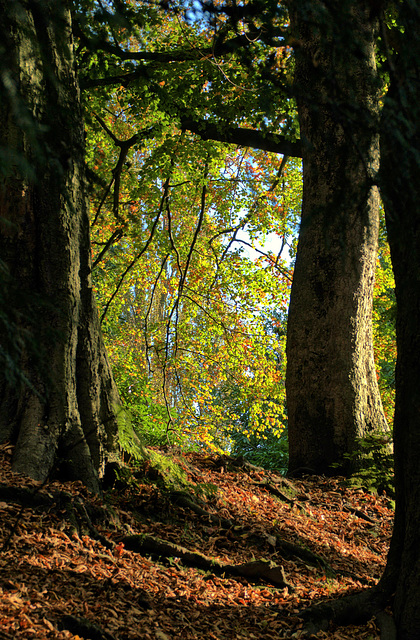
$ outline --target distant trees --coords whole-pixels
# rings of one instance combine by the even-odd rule
[[[265,330],[266,315],[287,307],[290,274],[283,256],[261,253],[258,265],[243,253],[256,237],[274,231],[285,245],[290,241],[290,225],[291,194],[301,191],[300,163],[261,151],[258,147],[300,154],[298,143],[235,125],[243,124],[267,97],[257,93],[256,81],[241,56],[249,40],[235,37],[230,27],[214,51],[212,32],[198,20],[189,22],[169,12],[155,13],[142,29],[140,11],[147,13],[147,5],[138,3],[139,15],[129,19],[139,27],[135,38],[110,51],[111,30],[104,16],[102,30],[97,31],[96,5],[79,18],[81,81],[85,91],[89,174],[92,179],[92,236],[94,255],[94,280],[102,309],[102,325],[119,379],[130,392],[124,394],[135,414],[144,416],[137,425],[142,432],[163,421],[162,406],[167,408],[166,423],[173,442],[178,430],[196,444],[229,446],[229,432],[236,423],[234,393],[239,394],[238,404],[249,412],[249,431],[284,430],[284,389],[274,353],[278,338]],[[148,401],[148,417],[141,407],[146,385],[154,400]],[[252,149],[219,143],[219,139],[253,145]],[[232,117],[233,125],[221,126],[218,117]],[[121,152],[132,144],[122,163]],[[265,61],[260,53],[255,65]],[[259,98],[251,104],[250,93]],[[136,384],[141,376],[145,385]]]

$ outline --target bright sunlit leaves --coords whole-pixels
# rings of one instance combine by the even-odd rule
[[[203,14],[192,19],[188,12],[169,12],[142,2],[124,3],[124,11],[112,22],[89,0],[78,4],[85,35],[97,44],[94,51],[81,38],[79,52],[89,73],[81,78],[86,109],[88,178],[90,183],[93,271],[105,338],[122,397],[131,413],[134,427],[161,441],[183,433],[193,445],[230,450],[238,433],[257,442],[283,436],[286,424],[284,380],[286,319],[300,215],[302,176],[300,161],[267,152],[204,140],[181,127],[182,117],[217,122],[221,131],[228,125],[276,131],[293,139],[298,135],[295,103],[280,92],[292,81],[293,61],[282,35],[287,27],[286,15],[273,16],[273,36],[248,42],[246,49],[226,46],[244,31],[244,25],[236,24],[237,31],[219,15],[212,22]],[[374,321],[377,359],[388,419],[392,412],[392,394],[388,366],[395,350],[392,325],[383,323],[392,286],[385,248],[378,273]]]

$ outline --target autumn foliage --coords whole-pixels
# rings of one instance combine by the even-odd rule
[[[253,61],[229,50],[219,58],[206,19],[197,15],[194,20],[151,9],[141,3],[125,7],[131,21],[145,12],[149,27],[131,31],[122,17],[118,36],[125,41],[126,59],[112,58],[109,23],[104,15],[98,35],[90,24],[95,9],[87,2],[79,53],[84,62],[82,79],[87,127],[87,157],[91,190],[91,207],[93,276],[102,318],[102,326],[119,388],[135,428],[149,443],[187,442],[189,446],[231,451],[241,443],[247,449],[287,437],[284,382],[286,320],[301,206],[302,175],[300,160],[260,150],[212,141],[183,127],[189,116],[198,119],[222,113],[229,122],[252,129],[264,113],[266,126],[294,138],[298,134],[295,102],[281,93],[279,78],[285,87],[292,82],[290,46],[255,43]],[[387,419],[391,421],[393,408],[391,371],[395,354],[392,318],[385,325],[386,299],[392,285],[385,244],[379,265],[375,311],[376,355]],[[220,29],[234,29],[219,15]],[[86,36],[101,43],[94,51]],[[107,84],[100,81],[103,76],[112,78]]]

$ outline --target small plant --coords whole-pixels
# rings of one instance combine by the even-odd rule
[[[351,477],[351,484],[359,485],[379,493],[385,492],[392,497],[395,493],[394,484],[393,456],[390,445],[393,437],[382,434],[368,434],[366,437],[356,439],[356,448],[354,452],[350,454],[345,454],[344,459],[352,461],[361,461],[361,468]]]
[[[218,493],[218,487],[212,483],[197,483],[193,488],[194,493],[198,498],[202,498],[209,499],[216,497]]]
[[[149,478],[162,487],[168,490],[184,490],[190,488],[190,484],[188,481],[187,475],[183,469],[173,459],[153,450],[149,450],[149,465],[148,474]]]
[[[287,432],[285,428],[280,435],[274,432],[267,431],[262,435],[255,433],[246,434],[239,430],[231,434],[230,433],[233,443],[232,455],[237,456],[242,455],[245,459],[251,463],[264,468],[278,471],[285,475],[287,471],[288,461],[288,449]]]
[[[137,461],[145,459],[149,456],[148,455],[142,441],[137,434],[133,426],[131,412],[124,407],[117,407],[116,411],[118,423],[118,428],[119,440],[122,450],[126,452]]]

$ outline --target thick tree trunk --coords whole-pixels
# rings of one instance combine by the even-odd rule
[[[343,464],[343,455],[355,451],[355,439],[373,431],[384,432],[388,431],[378,388],[373,353],[371,315],[379,220],[379,198],[377,189],[372,184],[379,161],[378,136],[375,132],[377,93],[374,53],[376,25],[370,18],[368,3],[361,1],[340,4],[340,11],[328,13],[325,3],[312,0],[307,3],[299,1],[289,3],[296,45],[295,79],[303,152],[304,183],[301,225],[290,304],[287,335],[287,367],[286,384],[288,411],[290,471],[306,467],[317,473],[340,473],[355,470],[356,461],[331,469],[333,463]]]
[[[0,133],[2,181],[0,187],[0,258],[7,267],[10,277],[9,293],[18,288],[20,293],[19,331],[26,336],[19,363],[21,383],[17,386],[0,372],[0,439],[15,442],[13,469],[42,481],[56,465],[71,476],[97,491],[106,460],[115,454],[118,442],[116,412],[120,402],[102,341],[92,289],[90,267],[89,224],[84,189],[84,134],[78,88],[74,67],[70,13],[65,2],[57,0],[35,0],[25,3],[0,0],[0,22],[5,30],[3,36]]]
[[[399,7],[401,21],[404,27],[403,35],[399,33],[398,56],[391,66],[391,86],[384,106],[381,142],[381,188],[385,207],[388,233],[395,278],[397,307],[397,343],[396,394],[394,428],[396,507],[394,530],[385,578],[389,575],[396,577],[396,592],[394,606],[398,640],[417,640],[420,636],[420,546],[419,542],[420,520],[420,278],[420,19],[420,2],[403,2]]]

